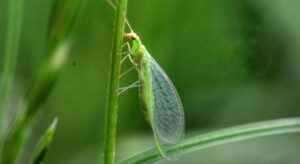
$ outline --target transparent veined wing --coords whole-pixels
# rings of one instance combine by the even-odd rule
[[[150,64],[152,76],[152,80],[154,99],[154,106],[152,122],[152,126],[158,147],[165,158],[170,159],[167,152],[164,151],[164,148],[175,143],[179,142],[184,136],[185,126],[184,113],[182,104],[179,96],[174,86],[171,81],[166,74],[154,59],[149,55],[151,59]]]

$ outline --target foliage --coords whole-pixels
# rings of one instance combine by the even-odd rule
[[[288,0],[284,1],[251,0],[241,1],[230,0],[222,1],[194,1],[154,0],[138,1],[130,0],[127,17],[149,51],[171,78],[180,94],[185,109],[187,138],[178,146],[182,146],[182,154],[195,150],[198,156],[183,155],[179,163],[190,161],[224,163],[224,156],[230,155],[236,158],[225,158],[227,163],[245,162],[258,163],[271,163],[275,161],[294,162],[299,163],[299,137],[299,133],[291,134],[287,133],[299,128],[292,125],[299,115],[300,78],[299,49],[300,38],[298,14],[300,2]],[[45,135],[45,130],[53,118],[58,116],[60,120],[55,139],[47,153],[46,163],[98,163],[103,160],[99,153],[104,151],[105,102],[112,102],[106,94],[107,88],[111,88],[111,83],[119,83],[113,79],[107,87],[108,73],[117,67],[108,64],[111,45],[120,48],[122,37],[113,37],[113,16],[115,12],[105,1],[61,0],[28,1],[18,0],[2,0],[0,4],[0,36],[7,36],[0,39],[0,119],[1,123],[0,136],[1,157],[1,161],[9,164],[17,161],[25,163],[32,159],[38,138]],[[117,140],[116,149],[110,146],[118,161],[126,162],[135,161],[153,161],[162,160],[155,149],[142,153],[149,148],[154,146],[151,130],[145,121],[139,107],[136,91],[130,90],[119,97],[117,126],[108,126],[106,134],[111,132],[119,134],[107,137],[106,140]],[[221,144],[266,134],[264,130],[284,134],[279,137],[271,136],[252,140],[251,144],[255,149],[245,148],[245,142],[216,146]],[[120,87],[138,79],[133,72],[121,80]],[[197,150],[216,145],[214,149]],[[128,63],[124,63],[122,71],[129,67]],[[84,5],[83,13],[79,18],[79,12]],[[123,28],[118,28],[118,34],[123,33]],[[137,152],[139,155],[128,158]],[[114,48],[113,55],[119,51]],[[272,120],[260,124],[263,120]],[[257,131],[251,128],[265,129]],[[110,159],[116,158],[111,153]],[[206,139],[211,136],[213,140]]]

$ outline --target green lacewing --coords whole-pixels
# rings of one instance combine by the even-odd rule
[[[139,96],[142,108],[145,114],[147,120],[152,128],[154,135],[156,145],[161,155],[165,158],[170,160],[174,159],[176,153],[172,153],[167,150],[169,146],[177,143],[183,139],[184,135],[185,127],[185,123],[183,107],[179,96],[173,84],[167,75],[159,65],[149,53],[145,47],[142,43],[138,35],[132,31],[132,32],[124,34],[124,37],[132,41],[132,43],[129,47],[129,51],[131,61],[138,73],[140,85],[139,86]]]

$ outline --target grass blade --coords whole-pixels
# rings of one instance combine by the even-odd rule
[[[173,146],[168,149],[169,153],[178,153],[178,155],[184,154],[198,150],[210,147],[228,143],[254,138],[265,136],[269,136],[274,135],[290,133],[300,132],[300,117],[292,118],[275,120],[267,121],[260,122],[237,126],[230,128],[223,129],[190,138],[185,140],[178,144]],[[143,152],[120,162],[121,164],[138,163],[151,163],[164,159],[160,155],[156,148]],[[172,150],[178,150],[180,147],[180,152]]]
[[[56,65],[55,69],[52,68],[48,70],[44,70],[47,71],[42,77],[36,85],[35,90],[31,90],[32,96],[29,96],[31,101],[25,101],[18,112],[8,132],[5,136],[4,143],[2,149],[2,155],[1,162],[7,164],[11,164],[15,162],[22,147],[24,139],[26,138],[26,131],[33,117],[34,117],[43,101],[41,100],[45,100],[45,96],[49,95],[50,90],[54,83],[61,69]],[[54,51],[53,55],[57,57],[66,57],[70,48],[69,42],[67,40],[66,43],[60,44],[60,46]],[[51,64],[57,64],[56,60]]]
[[[35,150],[34,157],[32,161],[32,164],[41,164],[44,160],[47,152],[52,141],[53,137],[55,133],[58,120],[58,118],[55,118],[45,133],[41,138],[39,141]]]
[[[47,98],[54,85],[56,80],[66,61],[71,47],[71,32],[74,27],[74,21],[78,18],[81,7],[82,8],[84,0],[56,0],[52,12],[52,18],[50,23],[47,44],[46,56],[33,83],[28,91],[26,96],[23,101],[23,103],[18,112],[15,119],[14,119],[10,128],[5,137],[4,143],[2,144],[1,149],[2,157],[0,163],[10,164],[14,163],[17,159],[19,153],[24,141],[26,132],[29,124]]]
[[[5,115],[6,117],[6,112],[8,109],[9,100],[13,82],[15,68],[16,68],[17,59],[19,47],[20,38],[21,34],[22,20],[23,4],[23,0],[10,0],[8,4],[8,9],[9,11],[8,16],[8,21],[7,32],[5,49],[4,56],[4,63],[3,78],[1,82],[0,83],[0,139],[2,139],[3,135],[3,126]]]

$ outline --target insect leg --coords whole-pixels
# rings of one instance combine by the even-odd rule
[[[130,54],[128,52],[125,57],[120,61],[121,64],[125,61]]]
[[[122,48],[123,50],[126,46],[128,50],[128,53],[131,53],[132,51],[130,45],[130,43],[129,42],[125,42],[122,46]]]
[[[131,54],[131,48],[129,42],[126,42],[122,47],[122,48],[127,47],[129,51],[130,52],[125,52],[121,54],[126,54],[126,55],[121,61],[122,64],[128,56],[128,59],[129,57],[130,62],[134,64],[132,57],[130,56]]]
[[[131,71],[136,67],[133,66],[127,70],[119,75],[119,78],[121,78],[125,75]]]
[[[132,52],[131,51],[131,50],[129,42],[127,42],[122,45],[122,49],[124,49],[126,46],[128,49],[129,50],[121,53],[117,53],[120,55],[126,55]]]
[[[125,57],[121,60],[121,65],[128,57],[130,61],[134,66],[129,69],[128,70],[124,72],[119,75],[119,78],[123,77],[123,76],[134,69],[136,64],[135,64],[131,55],[131,54],[132,53],[127,53]],[[127,42],[121,47],[123,48],[127,46],[127,47],[129,51],[130,52],[131,52],[131,50],[129,42]]]
[[[130,44],[131,43],[127,42],[122,45],[122,49],[126,47],[128,48],[129,52],[131,52],[131,49]]]
[[[131,63],[133,60],[130,53],[127,53],[125,57],[122,59],[120,63],[122,64],[128,57]]]
[[[128,90],[128,89],[135,88],[140,86],[140,81],[137,81],[135,82],[130,85],[126,87],[119,88],[118,91],[118,95],[119,95],[124,92]]]

